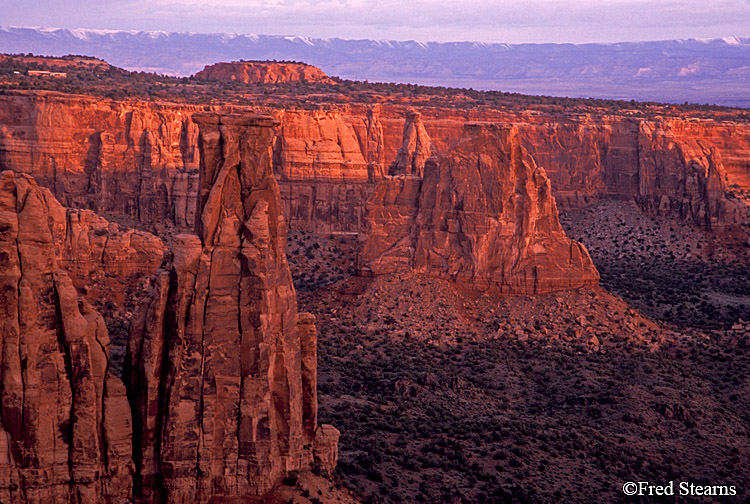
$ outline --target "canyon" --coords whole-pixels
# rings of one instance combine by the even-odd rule
[[[387,99],[365,86],[349,102],[327,102],[354,84],[289,76],[275,63],[244,62],[205,70],[212,78],[172,82],[172,100],[117,99],[38,89],[2,89],[0,96],[0,371],[0,502],[140,503],[327,502],[583,502],[595,487],[610,501],[620,496],[609,481],[629,477],[653,480],[665,474],[747,483],[749,299],[747,293],[750,186],[750,126],[741,111],[682,113],[668,106],[529,105],[465,106],[465,94],[447,95],[438,107],[407,89]],[[202,93],[247,92],[257,103],[180,99],[188,85]],[[706,452],[715,455],[711,468],[702,465]]]
[[[319,232],[359,232],[364,229],[367,199],[392,166],[410,162],[404,149],[412,140],[423,151],[416,156],[443,155],[459,140],[466,122],[512,123],[517,127],[519,141],[550,178],[554,195],[561,210],[575,209],[607,199],[635,200],[646,213],[673,215],[701,226],[735,233],[748,221],[747,209],[750,196],[750,125],[662,116],[646,119],[601,114],[550,114],[537,111],[482,111],[422,108],[417,127],[412,107],[352,104],[328,110],[281,110],[259,106],[258,110],[272,115],[280,122],[273,144],[273,167],[278,179],[285,214],[290,228]],[[140,225],[162,227],[168,224],[178,230],[191,229],[196,218],[198,167],[197,127],[190,117],[197,111],[231,109],[227,106],[112,101],[50,93],[8,92],[0,97],[0,167],[32,175],[66,205],[119,214]],[[418,138],[430,138],[423,148]]]
[[[160,238],[142,231],[123,231],[90,210],[63,208],[49,189],[38,186],[31,176],[3,170],[0,182],[0,260],[2,264],[2,413],[0,417],[0,500],[11,502],[140,502],[216,502],[216,498],[265,495],[287,475],[317,467],[328,474],[336,466],[338,431],[330,425],[317,426],[317,361],[315,316],[297,313],[295,294],[284,252],[287,235],[271,161],[272,128],[276,123],[270,116],[202,116],[200,142],[202,151],[197,234],[178,234],[168,254]],[[106,321],[78,290],[93,298],[118,299],[106,290],[122,291],[135,278],[154,275],[133,316],[122,379],[112,360]]]

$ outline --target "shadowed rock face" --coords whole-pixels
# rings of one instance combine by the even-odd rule
[[[286,234],[279,191],[271,166],[274,119],[263,116],[223,116],[209,114],[193,116],[200,127],[201,163],[197,235],[179,235],[175,240],[173,259],[155,274],[148,297],[135,315],[129,345],[128,375],[134,416],[137,497],[143,502],[207,502],[218,496],[242,497],[262,494],[288,472],[311,466],[315,440],[320,438],[315,454],[322,462],[335,456],[318,453],[332,450],[331,436],[316,435],[317,412],[316,383],[316,336],[313,316],[298,315],[295,293],[285,255]]]
[[[39,188],[31,177],[5,171],[0,176],[0,335],[2,354],[0,387],[2,402],[0,421],[0,501],[24,503],[71,502],[79,503],[124,502],[130,497],[132,485],[131,437],[131,416],[122,381],[108,372],[109,339],[104,320],[92,306],[78,295],[68,274],[58,266],[58,256],[74,256],[84,249],[69,239],[66,243],[62,237],[81,229],[79,211],[65,211],[47,189]]]
[[[412,270],[451,280],[468,288],[505,294],[533,294],[597,284],[598,274],[584,246],[567,238],[560,225],[550,182],[543,169],[537,167],[533,159],[519,143],[517,127],[492,124],[469,124],[461,141],[445,156],[428,159],[424,167],[424,177],[409,175],[395,176],[380,183],[368,204],[368,231],[360,261],[361,270],[377,275]]]
[[[749,171],[750,167],[732,172],[730,167],[737,162],[724,164],[718,142],[694,136],[685,131],[690,129],[689,125],[664,120],[640,123],[638,136],[639,174],[639,184],[637,200],[643,208],[654,213],[673,216],[707,229],[718,229],[748,222],[748,206],[739,199],[726,197],[730,183],[738,189],[748,186],[748,178],[740,173]],[[726,149],[722,149],[732,158],[734,153]]]

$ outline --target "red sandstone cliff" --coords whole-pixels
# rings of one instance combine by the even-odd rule
[[[516,126],[489,124],[468,124],[465,129],[465,137],[444,156],[429,159],[424,166],[424,178],[411,174],[392,177],[381,182],[369,202],[366,239],[360,258],[360,268],[375,275],[405,271],[415,271],[450,280],[470,289],[508,294],[533,294],[597,284],[598,274],[585,248],[566,237],[560,225],[550,183],[543,169],[537,167],[533,159],[520,144]]]
[[[690,125],[662,120],[640,123],[638,140],[639,168],[639,184],[637,200],[644,209],[664,215],[672,215],[709,229],[723,228],[748,222],[748,201],[729,196],[730,185],[738,189],[750,188],[750,165],[732,167],[722,159],[722,149],[731,158],[734,153],[707,138],[690,134]],[[750,150],[745,150],[744,155],[750,155]],[[742,138],[737,143],[741,146]]]
[[[207,66],[202,70],[195,74],[195,78],[206,80],[225,80],[249,83],[313,82],[334,83],[322,70],[314,66],[302,63],[279,63],[278,62],[222,62]]]
[[[360,144],[362,148],[363,154],[368,164],[368,173],[370,181],[377,181],[385,175],[386,149],[383,125],[380,120],[380,111],[379,107],[372,107],[367,110],[366,117],[364,124],[365,128],[365,133],[364,138],[360,139]]]
[[[356,231],[362,228],[364,216],[364,205],[371,189],[370,180],[372,167],[377,163],[377,145],[372,141],[373,152],[371,156],[365,155],[356,133],[343,114],[335,111],[325,112],[292,111],[283,113],[278,116],[281,122],[274,148],[274,167],[280,186],[285,217],[291,228],[321,231]],[[376,121],[371,127],[376,130],[378,125]]]
[[[560,208],[576,208],[607,198],[635,199],[645,211],[664,212],[715,228],[747,221],[746,210],[750,204],[750,129],[748,125],[670,118],[651,120],[601,115],[550,115],[517,112],[422,109],[419,123],[408,119],[402,106],[347,107],[339,111],[270,111],[281,121],[274,147],[274,169],[279,181],[285,215],[290,228],[322,232],[363,230],[366,202],[376,183],[393,164],[403,174],[414,158],[426,159],[426,143],[418,139],[429,137],[429,154],[444,154],[459,139],[464,123],[476,120],[516,123],[520,141],[549,176]],[[169,223],[184,231],[194,226],[198,178],[197,129],[189,117],[203,107],[101,100],[44,93],[19,92],[0,96],[0,168],[33,174],[40,184],[50,188],[65,205],[124,214],[147,226]]]
[[[39,188],[32,178],[6,171],[0,175],[0,315],[2,354],[0,389],[2,401],[0,420],[0,501],[24,503],[71,502],[79,503],[122,502],[129,499],[132,487],[131,434],[130,411],[122,381],[108,371],[109,339],[104,320],[87,301],[79,297],[68,274],[60,267],[58,258],[61,254],[70,258],[83,249],[75,239],[63,242],[60,235],[82,227],[67,220],[81,216],[77,211],[67,213],[46,189]]]
[[[197,129],[189,117],[201,107],[122,102],[40,92],[0,95],[0,169],[32,174],[39,184],[49,188],[57,199],[65,206],[91,209],[97,212],[118,212],[146,225],[172,220],[178,227],[187,228],[194,224],[198,164]]]
[[[308,468],[313,461],[329,472],[336,464],[338,430],[329,426],[317,426],[317,363],[314,317],[296,312],[296,300],[284,254],[285,232],[278,190],[271,166],[271,120],[207,117],[202,142],[207,174],[204,183],[200,236],[180,235],[174,242],[173,260],[156,275],[143,309],[135,314],[129,346],[128,399],[125,386],[110,368],[109,339],[104,320],[73,286],[109,290],[107,296],[120,296],[130,280],[152,272],[165,250],[159,239],[142,231],[124,231],[88,210],[66,209],[29,176],[5,171],[0,179],[0,314],[2,358],[0,433],[0,500],[6,502],[126,502],[134,494],[144,501],[206,501],[214,495],[259,495],[289,471]]]
[[[155,274],[149,295],[136,315],[131,331],[126,372],[134,411],[134,455],[137,469],[136,494],[141,502],[204,503],[223,496],[237,498],[263,494],[290,471],[308,468],[315,457],[323,465],[335,463],[336,429],[317,427],[316,371],[316,336],[312,316],[297,314],[296,298],[285,256],[286,233],[278,186],[272,170],[273,127],[278,124],[270,117],[251,115],[223,116],[214,114],[194,116],[200,126],[201,166],[197,234],[176,237],[173,260]]]
[[[608,117],[595,118],[586,115],[564,122],[553,122],[546,118],[541,122],[518,124],[522,141],[540,165],[546,167],[558,200],[564,208],[577,208],[602,199],[634,199],[644,211],[673,216],[707,228],[720,229],[748,222],[750,198],[750,128],[745,124],[729,124],[706,121],[659,118],[648,120]]]
[[[403,143],[397,154],[396,159],[390,167],[389,174],[393,175],[400,174],[423,176],[424,166],[425,162],[432,154],[435,149],[422,121],[420,113],[410,109],[406,114],[406,118],[403,135]]]

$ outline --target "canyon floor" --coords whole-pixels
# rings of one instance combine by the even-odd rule
[[[572,502],[628,502],[619,490],[624,481],[685,481],[750,488],[750,445],[750,298],[747,247],[669,219],[644,215],[632,202],[610,201],[560,215],[567,233],[587,246],[601,275],[601,288],[503,299],[460,290],[450,283],[414,274],[366,278],[356,276],[356,259],[360,244],[355,233],[317,234],[290,230],[286,251],[301,309],[316,314],[319,334],[319,394],[321,420],[341,429],[340,461],[332,482],[308,473],[286,481],[265,502],[350,502],[348,490],[362,502],[514,502],[525,503]],[[113,359],[118,362],[126,340],[128,316],[145,285],[135,277],[121,303],[101,303],[113,341]],[[106,289],[106,277],[86,284],[91,296]],[[741,496],[717,502],[744,502]]]
[[[568,235],[586,245],[600,273],[602,287],[618,295],[649,316],[682,327],[728,328],[740,320],[750,321],[750,248],[748,244],[667,218],[644,215],[632,201],[605,201],[588,207],[562,214],[561,221]]]
[[[352,235],[319,235],[290,231],[287,251],[301,308],[317,315],[319,335],[319,387],[321,420],[337,425],[342,433],[338,478],[366,502],[524,502],[629,502],[620,491],[624,481],[687,481],[699,484],[728,484],[744,490],[750,486],[750,464],[747,458],[750,418],[750,321],[747,265],[740,245],[717,241],[698,229],[640,213],[630,202],[608,202],[560,216],[567,233],[587,245],[602,276],[601,287],[533,297],[499,298],[458,290],[449,283],[417,275],[365,278],[353,276],[358,242]],[[716,502],[744,502],[744,497],[724,497]]]
[[[136,228],[157,234],[174,259],[178,230],[193,229],[189,202],[200,199],[198,126],[188,120],[197,111],[257,108],[286,116],[285,131],[270,148],[276,173],[302,176],[284,188],[292,211],[283,210],[288,222],[286,252],[300,310],[317,317],[319,421],[341,430],[338,467],[331,478],[305,470],[290,475],[259,501],[266,504],[375,503],[552,503],[637,502],[622,495],[625,481],[675,482],[735,486],[739,494],[712,500],[724,503],[747,503],[750,475],[750,245],[723,230],[694,228],[689,222],[734,222],[730,210],[747,204],[747,109],[523,96],[507,93],[344,81],[265,84],[178,79],[124,71],[93,59],[65,66],[67,78],[47,80],[15,72],[53,68],[43,61],[17,56],[0,59],[0,97],[19,120],[4,133],[0,164],[18,171],[37,169],[67,205],[90,208],[124,229]],[[557,200],[561,208],[582,208],[559,213],[566,235],[585,244],[601,277],[600,286],[534,296],[495,297],[416,273],[358,276],[357,261],[366,237],[353,232],[311,233],[297,229],[364,229],[372,165],[388,171],[409,131],[420,131],[420,121],[368,114],[372,105],[394,110],[413,106],[431,108],[430,126],[445,149],[470,118],[522,121],[536,137],[538,155],[562,177],[573,205]],[[76,288],[103,314],[111,339],[110,372],[120,376],[138,302],[148,295],[148,275],[131,264],[119,273],[94,268],[72,278]],[[710,134],[724,150],[731,180],[740,181],[731,200],[699,193],[690,208],[726,209],[716,215],[695,213],[682,220],[643,213],[662,195],[640,192],[637,176],[664,191],[678,191],[683,179],[699,175],[696,158],[710,167],[715,160],[710,150],[690,146]],[[342,158],[322,168],[353,166],[343,155],[348,148],[358,156],[359,180],[315,184],[320,160],[341,152]],[[618,191],[578,195],[574,189],[615,174],[622,177]],[[678,159],[665,155],[651,163],[640,147],[674,155],[672,139],[688,153]],[[72,170],[59,182],[57,160],[67,159],[74,168],[86,166],[86,179]],[[653,139],[644,134],[664,117],[676,119]],[[80,110],[60,121],[56,111],[27,122],[52,102],[51,110]],[[62,103],[78,92],[91,95],[83,108]],[[353,127],[337,111],[335,120],[318,112],[335,105],[351,116]],[[117,246],[103,227],[84,235]],[[614,172],[597,162],[623,155]],[[527,191],[536,203],[547,176]],[[588,158],[598,175],[577,172]],[[113,133],[89,130],[111,120]],[[303,129],[300,125],[314,119],[329,126]],[[85,134],[89,148],[72,155]],[[150,106],[121,112],[140,99]],[[285,265],[280,265],[286,294],[290,292]],[[629,199],[634,193],[650,199],[639,205]],[[557,219],[550,198],[544,215]],[[216,497],[210,503],[236,502],[240,499]],[[620,127],[617,143],[605,135]],[[699,181],[719,184],[704,171]],[[403,208],[392,215],[402,217],[415,208]],[[67,126],[46,136],[59,121]],[[552,160],[552,151],[571,154]],[[503,201],[495,191],[486,201]],[[681,203],[684,194],[668,194]],[[737,121],[733,130],[723,122]]]

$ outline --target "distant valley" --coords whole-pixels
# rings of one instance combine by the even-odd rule
[[[736,83],[750,80],[750,37],[729,37],[707,40],[699,39],[603,44],[494,44],[463,42],[442,43],[407,41],[320,39],[292,36],[178,33],[158,32],[0,27],[0,52],[52,55],[79,54],[95,56],[126,69],[182,76],[189,76],[216,62],[242,59],[251,60],[273,59],[302,61],[319,67],[329,75],[349,79],[506,91],[540,95],[603,98],[680,103],[686,102],[750,107],[750,93]]]

